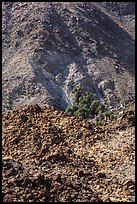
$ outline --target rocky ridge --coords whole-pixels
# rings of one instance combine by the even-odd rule
[[[117,122],[98,127],[91,129],[90,124],[87,120],[69,115],[52,107],[44,106],[32,105],[4,113],[3,112],[2,119],[2,190],[3,202],[53,202],[57,201],[60,202],[64,201],[75,202],[81,201],[86,202],[135,202],[135,115],[134,108],[126,110],[121,116]]]
[[[81,2],[77,3],[73,2],[3,2],[2,5],[2,70],[2,103],[3,111],[7,110],[12,107],[16,107],[21,105],[35,103],[52,105],[61,109],[65,109],[67,105],[73,103],[73,89],[77,86],[82,86],[86,90],[97,93],[98,99],[106,97],[110,106],[115,107],[125,103],[127,104],[134,100],[135,91],[134,84],[135,80],[134,57],[135,16],[134,7],[134,2],[108,2],[97,3],[95,2]]]

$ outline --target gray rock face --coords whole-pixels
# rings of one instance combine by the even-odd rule
[[[94,92],[103,100],[104,96],[107,98],[111,106],[117,106],[122,103],[128,103],[134,99],[135,93],[135,89],[134,85],[135,81],[134,32],[134,18],[135,14],[133,1],[125,4],[119,3],[115,4],[111,2],[111,4],[90,2],[89,3],[81,2],[77,3],[65,2],[2,2],[2,59],[3,63],[2,70],[2,99],[3,111],[13,107],[31,103],[46,104],[57,107],[64,110],[68,104],[72,104],[74,100],[73,89],[77,86],[82,86],[86,92],[87,90]]]

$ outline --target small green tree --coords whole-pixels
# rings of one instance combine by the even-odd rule
[[[70,115],[74,115],[74,111],[73,106],[69,106],[67,107],[65,112],[69,114]]]
[[[104,104],[100,104],[98,107],[98,109],[102,111],[103,113],[105,110],[105,105]]]
[[[81,97],[82,93],[82,88],[78,87],[80,88],[75,88],[74,91],[74,98],[75,102],[78,102],[80,97]]]
[[[104,124],[103,122],[104,121],[100,119],[100,120],[97,121],[97,125],[100,126]]]
[[[96,108],[96,104],[95,100],[91,103],[90,108],[91,110],[95,108]]]
[[[100,125],[103,124],[104,124],[104,119],[108,119],[112,120],[116,119],[115,114],[106,110],[108,109],[106,105],[106,104],[101,103],[100,100],[97,99],[96,95],[89,92],[86,92],[85,96],[83,93],[83,89],[81,88],[76,88],[74,89],[75,103],[71,106],[67,107],[66,112],[71,115],[80,116],[84,118],[89,118],[89,117],[93,119],[95,118],[95,123]]]
[[[101,111],[100,109],[98,114],[101,120],[104,120],[104,114],[102,113],[102,109]]]
[[[88,118],[90,114],[90,110],[86,108],[82,107],[84,108],[79,108],[75,113],[76,116],[81,116],[86,119],[87,118]]]
[[[117,115],[116,114],[111,112],[110,116],[110,120],[117,120]]]

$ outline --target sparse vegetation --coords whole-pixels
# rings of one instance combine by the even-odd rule
[[[67,113],[70,115],[74,115],[80,117],[80,116],[85,119],[93,119],[93,121],[95,124],[96,125],[103,125],[106,121],[111,120],[109,121],[116,120],[117,118],[117,114],[112,112],[113,111],[108,111],[107,103],[103,104],[100,100],[98,100],[96,95],[90,92],[89,91],[84,94],[83,89],[79,87],[74,89],[74,101],[75,101],[73,105],[67,107],[66,109],[66,113]]]

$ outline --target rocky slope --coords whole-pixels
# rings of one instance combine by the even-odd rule
[[[72,2],[4,2],[2,4],[2,95],[3,112],[12,106],[15,107],[26,104],[35,103],[52,105],[61,109],[65,109],[67,105],[73,103],[73,89],[77,86],[82,86],[85,90],[89,90],[96,93],[99,98],[104,99],[105,96],[112,107],[118,106],[122,103],[128,103],[134,100],[135,91],[134,86],[135,79],[134,54],[134,42],[135,20],[134,2],[99,2],[80,2],[78,3]]]
[[[92,202],[135,202],[135,127],[135,113],[134,109],[129,110],[125,110],[124,114],[119,118],[118,122],[113,123],[103,126],[91,128],[89,122],[80,118],[72,117],[61,111],[45,106],[40,107],[36,105],[24,107],[4,113],[2,117],[2,190],[3,202],[53,202],[57,201],[60,202],[67,201],[72,202],[85,201]]]

